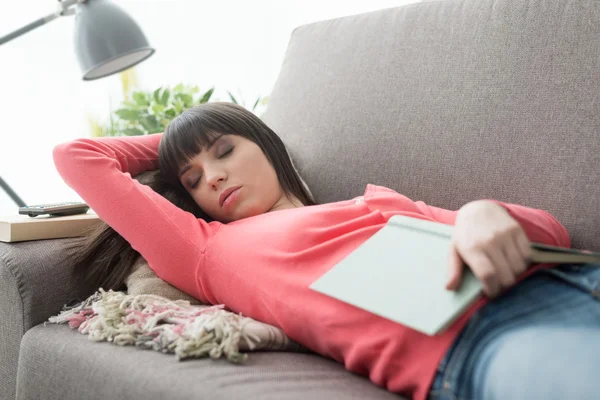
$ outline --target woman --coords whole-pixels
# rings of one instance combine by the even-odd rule
[[[475,200],[452,212],[409,199],[385,187],[368,185],[363,197],[320,205],[313,203],[294,169],[280,138],[254,115],[234,104],[211,103],[191,108],[171,122],[164,134],[121,138],[80,139],[57,146],[54,151],[55,164],[63,179],[112,227],[140,252],[159,277],[205,303],[225,304],[233,311],[279,327],[293,340],[318,353],[343,363],[348,370],[368,376],[374,383],[413,398],[516,398],[513,394],[535,398],[549,387],[553,390],[545,398],[584,398],[593,392],[579,381],[593,382],[592,375],[600,362],[584,356],[598,349],[599,307],[584,290],[600,280],[597,267],[578,271],[575,266],[558,270],[542,264],[527,269],[530,241],[569,247],[569,234],[559,222],[545,211],[491,200]],[[309,285],[386,224],[389,217],[399,214],[454,225],[453,250],[449,265],[448,289],[459,287],[463,260],[483,282],[485,294],[442,334],[430,337],[309,289]],[[574,384],[569,370],[553,370],[537,358],[542,351],[559,360],[575,351],[547,340],[529,340],[521,358],[515,351],[523,332],[536,332],[553,339],[555,320],[568,325],[578,347],[575,371],[579,380]],[[185,190],[213,221],[207,222],[179,209],[150,189],[134,181],[130,176],[159,167],[164,180]],[[525,361],[536,366],[512,378],[509,373]],[[565,304],[572,309],[567,313],[552,315]],[[555,386],[539,384],[545,378]],[[543,297],[528,298],[529,291]],[[561,338],[561,343],[570,344],[570,339]]]

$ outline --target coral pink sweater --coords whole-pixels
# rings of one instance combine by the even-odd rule
[[[54,150],[54,161],[60,175],[100,217],[126,239],[146,260],[160,278],[206,303],[224,304],[233,311],[282,328],[289,337],[319,354],[339,361],[349,370],[369,377],[375,384],[417,399],[425,399],[439,362],[469,317],[487,301],[483,296],[471,307],[443,334],[431,337],[311,290],[308,286],[381,228],[391,216],[399,214],[454,225],[457,212],[429,206],[421,201],[414,201],[388,188],[368,184],[364,196],[344,201],[271,212],[226,224],[204,221],[176,207],[149,188],[132,179],[136,174],[157,168],[157,152],[161,134],[145,136],[90,139],[81,139],[58,145]],[[566,229],[547,212],[518,205],[499,203],[522,225],[531,241],[568,247],[571,243]]]

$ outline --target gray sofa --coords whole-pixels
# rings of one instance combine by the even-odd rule
[[[367,183],[389,186],[415,200],[454,210],[470,200],[490,198],[547,210],[559,219],[570,232],[573,246],[600,251],[600,4],[595,0],[449,0],[426,2],[301,26],[294,31],[264,119],[285,141],[296,164],[320,203],[361,196]],[[332,361],[313,354],[275,353],[252,353],[246,365],[236,366],[223,361],[201,360],[177,362],[172,355],[93,342],[65,326],[41,324],[68,302],[91,294],[95,288],[68,286],[69,266],[60,260],[67,239],[6,244],[0,242],[0,398],[5,399],[194,399],[387,399],[398,398]]]

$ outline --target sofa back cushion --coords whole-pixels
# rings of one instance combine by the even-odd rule
[[[367,183],[387,186],[411,198],[448,209],[457,209],[468,201],[489,198],[547,210],[569,229],[573,247],[600,250],[600,4],[594,0],[450,0],[420,3],[300,26],[293,31],[282,67],[263,118],[281,136],[318,202],[332,202],[361,195]]]

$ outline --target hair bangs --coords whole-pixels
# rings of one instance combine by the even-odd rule
[[[192,121],[189,115],[182,114],[171,122],[167,128],[161,140],[159,154],[159,163],[161,172],[168,183],[180,185],[179,176],[179,172],[185,165],[189,161],[221,136],[221,133],[213,129],[209,129],[200,121]]]

